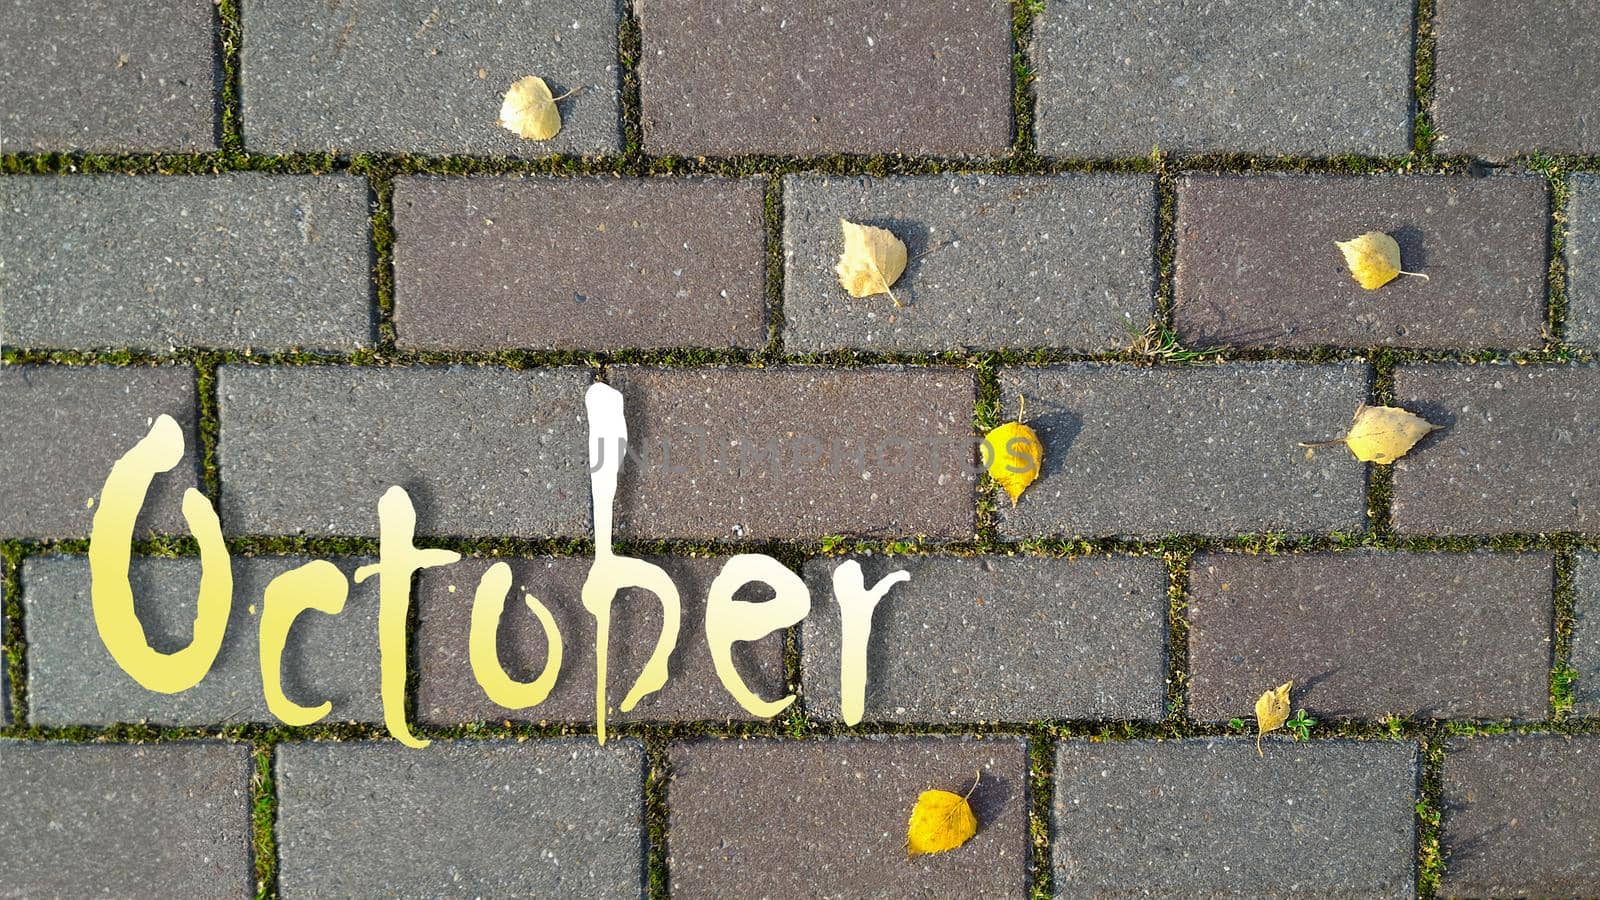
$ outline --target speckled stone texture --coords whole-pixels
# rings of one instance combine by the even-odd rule
[[[906,569],[912,580],[894,587],[875,609],[868,652],[864,720],[924,723],[987,721],[1022,722],[1069,719],[1160,719],[1165,712],[1167,573],[1160,558],[893,557],[861,560],[868,588],[893,571]],[[818,559],[805,566],[814,606],[801,627],[807,713],[824,719],[839,720],[840,625],[832,578],[843,559]]]
[[[1582,552],[1575,556],[1574,588],[1576,595],[1574,631],[1572,637],[1569,664],[1577,671],[1577,680],[1574,686],[1574,711],[1579,715],[1600,716],[1600,554]]]
[[[707,739],[678,744],[671,751],[669,870],[674,896],[695,898],[791,896],[800,884],[815,896],[1027,897],[1029,841],[1026,742],[1016,738],[871,737],[797,741]],[[977,835],[956,853],[907,858],[906,822],[919,792],[936,788],[965,794],[979,777],[970,799],[980,826]]]
[[[471,611],[479,579],[494,561],[474,559],[420,574],[417,592],[419,625],[415,641],[421,668],[417,692],[417,716],[426,723],[444,725],[468,722],[592,722],[595,717],[595,619],[581,603],[581,592],[592,558],[511,559],[513,585],[497,635],[501,664],[516,681],[533,681],[543,670],[549,652],[543,629],[522,598],[530,593],[549,609],[559,628],[563,647],[559,681],[543,704],[515,712],[492,703],[478,686],[469,661]],[[669,663],[670,677],[665,687],[625,714],[617,708],[652,654],[661,626],[660,602],[653,594],[630,588],[613,602],[608,677],[609,721],[719,721],[753,719],[723,687],[716,673],[705,638],[705,602],[709,587],[726,558],[651,558],[668,572],[680,593],[682,609],[678,641]],[[745,685],[766,700],[786,697],[782,630],[756,642],[734,644],[732,656]],[[739,600],[758,599],[741,593]]]
[[[1542,177],[1191,176],[1179,181],[1174,319],[1186,347],[1313,347],[1318,345],[1530,349],[1543,346],[1549,217],[1548,189]],[[1403,269],[1429,275],[1427,280],[1402,276],[1375,291],[1364,290],[1352,277],[1335,243],[1373,230],[1387,233],[1399,242]]]
[[[0,368],[0,401],[8,415],[8,426],[0,443],[0,536],[23,538],[88,538],[98,497],[114,462],[147,435],[155,415],[170,414],[183,429],[186,454],[175,469],[153,480],[134,535],[186,532],[180,508],[183,492],[199,485],[199,456],[195,428],[197,405],[194,369],[182,366],[95,367],[10,365]]]
[[[1600,886],[1600,808],[1593,800],[1600,792],[1600,736],[1527,735],[1458,739],[1447,745],[1442,774],[1442,852],[1446,866],[1439,892],[1451,896],[1589,896]]]
[[[180,742],[135,746],[117,746],[0,740],[0,870],[6,895],[18,897],[60,896],[69,897],[143,895],[177,898],[252,897],[255,880],[251,854],[250,809],[251,747],[247,744]]]
[[[618,0],[510,0],[494,3],[438,4],[428,0],[394,0],[379,4],[317,0],[258,0],[242,4],[243,34],[241,80],[242,116],[245,147],[256,152],[379,152],[537,157],[555,153],[597,155],[621,149],[620,80],[617,64]],[[514,82],[528,75],[542,76],[555,95],[577,92],[558,103],[563,128],[549,141],[526,140],[496,124],[504,95]]]
[[[1265,690],[1292,678],[1294,707],[1319,718],[1380,719],[1384,717],[1544,719],[1548,711],[1554,575],[1550,554],[1421,554],[1346,552],[1260,556],[1205,552],[1194,559],[1189,582],[1189,715],[1197,720],[1220,721],[1252,715],[1256,698]]]
[[[377,502],[393,484],[406,488],[417,511],[419,535],[580,536],[589,530],[586,428],[582,399],[592,378],[586,370],[563,368],[528,371],[458,367],[260,367],[228,365],[219,370],[219,393],[222,433],[218,454],[223,483],[223,525],[229,534],[317,534],[377,536]]]
[[[973,536],[976,457],[971,423],[977,388],[971,371],[940,367],[832,369],[792,368],[713,368],[677,369],[624,367],[609,371],[607,379],[625,395],[631,445],[642,462],[625,466],[617,501],[617,528],[631,537],[727,539],[797,538],[841,534],[887,538],[920,535],[941,540]]]
[[[1037,137],[1040,153],[1077,157],[1145,156],[1156,147],[1169,152],[1226,152],[1318,156],[1342,154],[1399,155],[1411,150],[1412,3],[1408,0],[1338,0],[1292,5],[1270,0],[1206,0],[1176,4],[1155,0],[1053,0],[1036,23],[1034,56],[1038,76]]]
[[[1600,176],[1588,175],[1571,177],[1565,250],[1568,307],[1565,328],[1565,337],[1568,342],[1592,349],[1600,349]]]
[[[1001,536],[1008,539],[1045,535],[1113,536],[1224,535],[1264,531],[1317,532],[1360,529],[1366,521],[1364,467],[1346,452],[1321,452],[1309,461],[1297,442],[1341,436],[1358,404],[1367,398],[1368,368],[1356,363],[1321,365],[1273,362],[1151,368],[1117,364],[1081,364],[1001,371],[1001,410],[1016,411],[1019,393],[1026,398],[1026,414],[1046,450],[1041,475],[1015,507],[998,491]]]
[[[58,726],[148,722],[157,725],[196,726],[255,722],[276,723],[263,698],[258,639],[263,592],[273,577],[311,560],[293,557],[239,557],[232,560],[235,593],[223,646],[206,677],[196,686],[176,695],[147,691],[120,668],[100,641],[91,607],[89,565],[85,557],[46,557],[26,559],[21,570],[29,653],[29,714],[31,724]],[[292,701],[312,708],[328,700],[334,705],[324,724],[348,721],[382,722],[379,693],[376,580],[353,584],[343,613],[333,616],[309,610],[294,622],[282,660],[282,688]],[[199,559],[134,558],[129,572],[137,610],[148,640],[158,651],[170,653],[187,646],[192,638]],[[339,560],[347,579],[362,560]]]
[[[1465,535],[1525,532],[1595,531],[1600,518],[1600,478],[1584,452],[1600,442],[1600,368],[1587,365],[1481,365],[1437,364],[1397,367],[1395,374],[1396,403],[1441,426],[1395,465],[1392,483],[1392,514],[1395,530],[1404,533]]]
[[[8,0],[0,5],[0,86],[0,126],[5,152],[75,151],[114,152],[209,151],[218,147],[221,66],[216,47],[217,15],[211,2],[123,4],[94,0],[72,3]]]
[[[419,752],[393,743],[288,743],[279,747],[276,765],[280,803],[276,828],[281,858],[277,881],[284,897],[327,896],[511,896],[616,897],[642,895],[644,853],[641,797],[646,763],[639,743],[615,738],[602,748],[588,737],[524,742],[440,741]]]
[[[760,349],[766,343],[765,299],[764,186],[760,180],[408,178],[396,183],[395,318],[398,345],[404,348],[482,350],[514,348],[595,349],[700,347]]]
[[[1055,759],[1054,836],[1054,887],[1058,896],[1096,896],[1110,893],[1173,896],[1414,896],[1415,811],[1419,773],[1415,744],[1334,740],[1298,744],[1276,738],[1263,743],[1264,758],[1249,739],[1195,739],[1176,741],[1064,742]]]
[[[1033,347],[1093,352],[1120,348],[1128,342],[1130,327],[1142,331],[1154,308],[1154,240],[1156,201],[1153,178],[1140,175],[1001,177],[985,175],[940,175],[890,178],[846,178],[790,176],[785,179],[784,249],[786,262],[784,312],[786,350],[802,352],[849,348],[888,352]],[[911,262],[893,288],[902,308],[883,295],[855,299],[842,289],[833,268],[843,247],[839,219],[888,228],[906,243]]]
[[[1600,70],[1591,63],[1600,56],[1600,23],[1591,0],[1446,0],[1438,3],[1435,20],[1434,89],[1434,122],[1439,134],[1437,152],[1503,159],[1534,151],[1577,154],[1600,154],[1600,120],[1594,113],[1600,101]]]
[[[0,180],[0,291],[7,299],[0,313],[0,338],[13,347],[86,349],[124,347],[163,352],[178,347],[242,349],[348,351],[374,343],[367,185],[365,179],[339,176],[270,176],[251,173],[188,177],[25,177]]]
[[[652,0],[638,5],[643,45],[639,74],[645,150],[652,153],[686,155],[876,153],[991,156],[1005,153],[1012,141],[1011,7],[991,0],[885,0],[866,5],[850,0],[810,0],[804,3],[727,0],[711,4],[690,0]]]

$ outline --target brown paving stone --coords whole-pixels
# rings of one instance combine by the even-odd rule
[[[1447,746],[1442,775],[1442,850],[1445,866],[1440,893],[1452,896],[1594,896],[1600,888],[1600,803],[1600,736],[1529,735],[1480,737],[1454,740]]]
[[[23,366],[0,367],[0,397],[9,419],[0,447],[0,489],[6,500],[0,507],[0,535],[11,537],[88,537],[97,499],[114,462],[145,437],[155,416],[169,414],[181,425],[185,436],[185,456],[174,470],[154,479],[135,535],[186,532],[180,504],[185,489],[199,486],[199,453],[195,429],[197,406],[194,369],[182,366],[130,367]]]
[[[668,864],[674,897],[776,897],[793,895],[799,884],[817,896],[1024,897],[1028,891],[1027,755],[1025,742],[1016,738],[869,737],[816,740],[701,740],[675,745],[671,752]],[[919,792],[935,788],[965,793],[982,772],[971,798],[980,826],[977,835],[957,852],[907,858],[906,823]]]
[[[1190,176],[1179,184],[1175,322],[1185,346],[1288,347],[1347,346],[1535,348],[1542,345],[1545,309],[1549,203],[1545,180],[1528,177]],[[1335,243],[1375,229],[1392,235],[1401,246],[1403,268],[1428,274],[1428,280],[1403,276],[1375,291],[1364,290],[1351,276]]]
[[[891,0],[865,5],[849,0],[811,0],[805,3],[771,3],[760,0],[729,0],[709,5],[691,0],[654,0],[640,5],[642,52],[639,75],[645,146],[649,152],[686,155],[872,153],[930,154],[939,156],[1000,155],[1011,143],[1011,10],[1007,4],[985,0]]]
[[[1195,557],[1190,576],[1189,715],[1203,722],[1250,716],[1259,693],[1293,678],[1293,706],[1317,716],[1377,719],[1394,713],[1405,717],[1543,719],[1547,713],[1553,603],[1553,560],[1549,554],[1418,554],[1349,552],[1258,556],[1206,552]]]
[[[1392,496],[1394,527],[1402,533],[1475,534],[1594,531],[1600,523],[1600,479],[1585,451],[1600,442],[1600,368],[1586,365],[1481,365],[1437,364],[1398,367],[1395,374],[1395,397],[1398,404],[1443,427],[1427,437],[1394,466]]]
[[[421,668],[417,697],[418,717],[425,722],[442,725],[481,721],[594,721],[595,709],[594,618],[583,606],[579,595],[592,560],[586,558],[511,559],[513,586],[498,636],[502,663],[514,679],[530,682],[542,672],[548,654],[542,627],[520,598],[529,592],[550,610],[561,632],[563,655],[559,679],[553,693],[537,707],[513,712],[491,703],[477,684],[468,660],[471,609],[478,580],[494,561],[476,558],[421,574],[417,593],[420,624],[416,640]],[[613,721],[671,721],[752,719],[750,715],[721,687],[705,639],[705,598],[725,559],[658,558],[650,560],[666,568],[680,592],[682,615],[677,646],[671,658],[667,685],[626,714],[614,709],[608,716]],[[629,590],[618,597],[613,606],[608,695],[613,707],[621,701],[653,651],[660,626],[660,602],[648,592]],[[734,661],[749,688],[770,701],[785,696],[782,631],[758,642],[735,644]]]
[[[757,180],[537,178],[406,178],[396,183],[395,318],[398,345],[409,349],[490,350],[521,347],[610,350],[626,348],[701,347],[761,348],[766,341],[765,306],[764,185]]]
[[[661,369],[625,367],[611,371],[608,380],[624,394],[631,447],[644,462],[625,466],[617,501],[617,529],[628,536],[739,539],[818,537],[833,534],[959,538],[972,536],[975,506],[971,423],[977,387],[970,371],[934,367]]]

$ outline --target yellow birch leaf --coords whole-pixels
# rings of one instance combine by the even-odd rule
[[[989,450],[990,461],[987,472],[1005,490],[1015,506],[1024,490],[1037,479],[1043,459],[1043,447],[1035,431],[1019,421],[1002,424],[988,432],[985,437]]]
[[[852,297],[862,298],[887,293],[896,306],[901,305],[891,290],[892,286],[905,270],[908,258],[906,246],[891,232],[879,227],[858,224],[840,219],[844,240],[844,249],[835,267],[840,283]]]
[[[1290,713],[1290,692],[1294,682],[1289,681],[1272,690],[1265,691],[1255,702],[1255,715],[1258,721],[1258,734],[1257,743],[1258,755],[1263,755],[1261,749],[1261,737],[1267,733],[1279,728],[1288,720]]]
[[[1426,274],[1402,271],[1400,248],[1395,239],[1386,233],[1373,231],[1361,235],[1351,240],[1334,242],[1342,253],[1352,275],[1363,288],[1370,291],[1385,285],[1399,275],[1408,275],[1428,279]]]
[[[945,790],[928,790],[920,794],[910,817],[907,842],[908,852],[912,856],[945,852],[959,847],[976,834],[978,822],[966,797]]]
[[[567,96],[555,97],[544,80],[537,76],[527,76],[515,82],[507,91],[500,112],[498,124],[526,139],[545,140],[552,138],[559,132],[562,122],[555,102]]]

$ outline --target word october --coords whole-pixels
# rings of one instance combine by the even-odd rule
[[[129,574],[133,528],[154,477],[176,468],[184,453],[183,431],[170,416],[161,415],[144,438],[114,464],[104,486],[92,527],[89,554],[93,616],[101,640],[119,666],[148,691],[177,694],[198,684],[210,670],[222,644],[233,599],[231,562],[213,504],[195,488],[186,490],[181,511],[198,544],[202,568],[192,642],[167,654],[151,648],[135,609]],[[642,588],[662,604],[662,627],[652,654],[619,707],[625,713],[666,684],[669,659],[680,635],[681,607],[678,589],[663,568],[643,560],[615,555],[612,549],[612,515],[623,452],[605,460],[604,442],[624,447],[628,436],[621,393],[598,382],[586,392],[595,555],[581,592],[582,603],[595,620],[596,718],[599,742],[606,741],[608,644],[613,600],[621,589]],[[729,558],[708,590],[705,632],[718,677],[731,695],[754,716],[774,717],[797,698],[764,701],[746,686],[733,664],[732,644],[758,640],[800,622],[810,611],[810,591],[800,577],[769,555],[743,554]],[[387,731],[406,746],[422,748],[430,742],[412,735],[404,713],[408,615],[412,575],[419,570],[457,563],[458,552],[414,546],[416,513],[406,490],[394,485],[379,499],[380,549],[378,562],[356,569],[355,582],[379,579],[380,692]],[[311,725],[331,713],[331,702],[308,708],[289,699],[281,689],[281,659],[291,626],[308,609],[335,616],[345,607],[350,584],[333,563],[316,560],[277,576],[264,589],[259,622],[259,661],[264,697],[271,713],[289,726]],[[549,651],[541,675],[527,683],[508,676],[497,655],[496,634],[513,581],[510,566],[498,561],[481,576],[474,595],[469,636],[469,660],[475,678],[491,701],[515,711],[542,703],[557,682],[562,658],[562,638],[549,610],[530,593],[522,598],[543,626]],[[833,588],[841,619],[841,708],[847,725],[860,722],[864,705],[867,649],[875,607],[894,585],[909,580],[909,573],[899,569],[867,589],[860,564],[846,560],[833,572]],[[738,590],[756,581],[771,587],[772,598],[761,602],[735,601]]]

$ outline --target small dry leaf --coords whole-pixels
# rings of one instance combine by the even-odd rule
[[[1403,456],[1425,436],[1440,427],[1402,408],[1381,406],[1368,406],[1362,402],[1358,407],[1351,426],[1345,437],[1328,441],[1301,443],[1308,451],[1312,448],[1344,443],[1360,461],[1389,464]]]
[[[989,458],[988,473],[1006,491],[1015,507],[1021,495],[1039,476],[1045,451],[1036,432],[1023,422],[1023,401],[1019,400],[1019,415],[1017,420],[999,425],[985,435]]]
[[[834,269],[841,284],[852,297],[862,298],[887,293],[897,306],[901,305],[891,290],[892,286],[905,270],[908,258],[906,246],[892,232],[878,227],[858,224],[840,219],[844,240],[844,249]]]
[[[1428,275],[1402,271],[1400,248],[1395,239],[1386,233],[1373,231],[1361,235],[1351,240],[1335,242],[1342,253],[1352,275],[1365,290],[1375,290],[1400,275],[1419,277],[1427,281]]]
[[[1294,682],[1289,681],[1272,690],[1264,692],[1255,702],[1255,715],[1258,721],[1258,734],[1257,743],[1258,755],[1263,755],[1261,748],[1261,737],[1267,733],[1279,728],[1288,720],[1290,713],[1290,692]]]
[[[517,81],[508,89],[502,104],[498,124],[526,139],[547,140],[555,136],[561,128],[561,118],[555,102],[571,94],[555,97],[544,80],[537,76],[527,76]]]
[[[976,834],[978,823],[967,797],[944,790],[928,790],[920,794],[909,821],[907,843],[908,852],[912,856],[945,852],[959,847]]]

